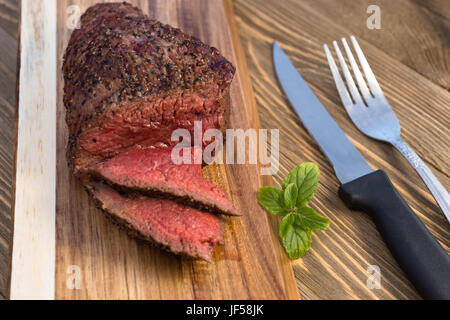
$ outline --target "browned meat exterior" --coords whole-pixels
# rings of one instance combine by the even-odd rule
[[[136,191],[150,196],[161,195],[168,197],[182,203],[216,213],[231,215],[241,215],[227,197],[224,191],[202,177],[201,164],[193,164],[193,149],[190,153],[192,164],[174,164],[171,157],[172,148],[148,148],[146,149],[137,149],[126,152],[104,162],[92,166],[88,171],[91,176],[106,181],[118,189],[125,191]]]
[[[172,131],[180,127],[193,131],[194,121],[202,121],[204,131],[211,128],[224,128],[225,99],[235,69],[217,50],[175,28],[151,19],[140,10],[126,3],[101,3],[89,8],[81,18],[81,28],[73,32],[65,54],[63,68],[65,84],[64,101],[66,109],[66,120],[69,130],[68,158],[74,173],[78,174],[89,166],[128,150],[138,147],[167,146],[174,144],[170,140]]]
[[[223,221],[218,217],[202,210],[233,215],[239,214],[224,192],[201,176],[201,165],[175,165],[169,155],[175,142],[170,140],[174,129],[187,129],[193,134],[195,122],[200,121],[204,132],[209,129],[225,129],[228,91],[235,71],[234,67],[215,49],[173,27],[165,25],[144,15],[142,11],[125,3],[103,3],[92,6],[81,16],[81,28],[73,32],[64,56],[63,70],[64,76],[64,100],[69,136],[67,152],[68,160],[74,174],[78,176],[98,206],[117,223],[125,227],[134,236],[161,245],[172,252],[210,261],[214,247],[223,243]]]
[[[201,258],[207,261],[211,261],[214,247],[223,243],[223,223],[217,216],[196,210],[166,199],[151,198],[138,195],[122,195],[110,187],[100,182],[86,182],[85,186],[96,201],[98,206],[111,218],[120,225],[126,227],[132,236],[160,245],[173,253],[182,254],[195,258]]]

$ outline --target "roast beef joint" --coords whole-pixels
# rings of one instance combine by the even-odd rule
[[[203,131],[210,129],[225,130],[228,111],[228,91],[236,68],[215,49],[178,29],[149,18],[139,9],[125,3],[100,3],[89,8],[81,17],[81,25],[72,34],[65,53],[63,65],[64,83],[64,101],[69,137],[67,148],[68,164],[98,206],[114,221],[127,229],[131,235],[157,244],[175,253],[211,261],[214,247],[223,243],[223,222],[218,214],[240,215],[239,211],[228,198],[225,192],[201,176],[201,164],[174,164],[170,155],[175,142],[170,139],[175,129],[185,129],[193,133],[195,122],[201,122]]]

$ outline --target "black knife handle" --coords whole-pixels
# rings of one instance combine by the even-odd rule
[[[427,299],[450,300],[450,259],[448,254],[427,229],[396,190],[385,173],[379,170],[348,183],[342,185],[339,191],[339,195],[350,209],[355,209],[364,211],[371,215],[379,231],[399,264],[423,298]]]

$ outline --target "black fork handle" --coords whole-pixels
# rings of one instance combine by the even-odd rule
[[[395,258],[417,290],[426,299],[450,300],[450,259],[448,254],[427,229],[396,190],[385,173],[379,170],[348,183],[342,185],[339,191],[341,197],[350,209],[357,209],[367,212],[373,219],[378,229]]]

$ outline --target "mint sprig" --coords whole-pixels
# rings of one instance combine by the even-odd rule
[[[311,237],[311,231],[307,231],[300,227],[296,227],[295,225],[291,225],[285,237],[282,238],[283,244],[291,260],[292,259],[296,259],[305,255],[309,249],[312,240]]]
[[[283,195],[285,207],[289,209],[290,210],[294,208],[296,204],[298,195],[298,189],[295,183],[291,183],[284,189],[284,193]]]
[[[312,231],[324,230],[328,228],[330,220],[318,214],[314,209],[306,206],[316,192],[319,180],[319,168],[313,163],[303,163],[292,170],[285,178],[282,183],[282,189],[267,186],[263,187],[258,190],[258,198],[260,205],[272,214],[282,217],[279,230],[279,234],[282,239],[283,244],[288,254],[291,259],[296,259],[305,255],[310,247],[312,239]]]
[[[273,187],[269,186],[264,186],[266,187],[261,187],[258,191],[258,199],[261,206],[274,215],[283,216],[289,212],[284,205],[284,195],[283,191]]]
[[[311,200],[315,193],[318,185],[319,179],[319,170],[317,166],[313,163],[303,163],[302,165],[298,166],[288,173],[282,183],[282,188],[285,189],[290,183],[295,183],[298,189],[297,207],[304,207]]]

